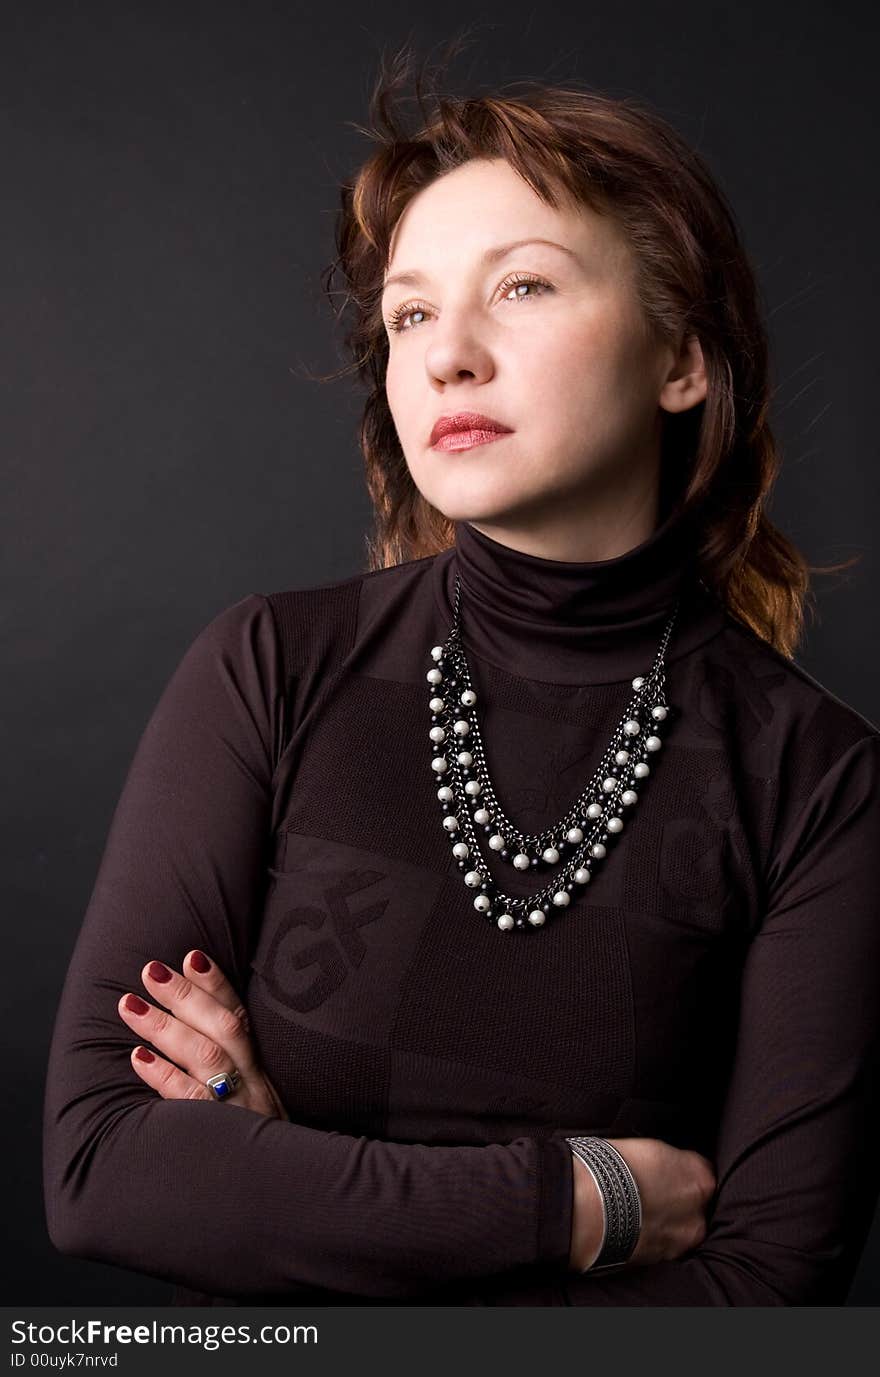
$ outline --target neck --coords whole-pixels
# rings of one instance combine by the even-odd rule
[[[497,526],[480,521],[460,523],[496,542],[517,551],[553,562],[586,563],[615,558],[647,540],[662,519],[655,500],[647,506],[624,513],[623,504],[618,507],[616,520],[604,509],[592,511],[584,518],[575,515],[565,520],[558,518],[553,525],[542,524],[537,532],[532,524],[519,527],[515,524]]]
[[[666,655],[667,664],[720,630],[725,611],[698,578],[693,524],[679,512],[672,512],[643,541],[611,559],[580,561],[557,560],[528,553],[498,541],[467,521],[456,522],[454,544],[434,560],[435,598],[450,626],[455,604],[456,575],[461,581],[460,635],[466,651],[512,674],[540,681],[563,684],[612,683],[650,671],[665,626],[678,600],[678,612]]]

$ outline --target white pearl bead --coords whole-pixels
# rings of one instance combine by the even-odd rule
[[[634,773],[637,778],[645,778],[650,772],[649,767],[646,762],[638,762],[634,768]]]
[[[514,918],[508,913],[504,913],[498,917],[497,922],[498,927],[503,930],[510,930],[514,925]]]
[[[460,700],[463,705],[472,706],[476,703],[477,699],[476,693],[470,689],[465,689],[460,696]]]
[[[667,716],[667,710],[665,706],[661,705],[655,705],[652,709],[652,716],[657,720],[665,720]]]
[[[471,796],[476,796],[482,791],[482,783],[478,780],[469,780],[465,785],[465,792]]]
[[[618,833],[622,831],[623,827],[623,822],[620,818],[615,816],[608,819],[607,826],[610,833]]]
[[[562,890],[553,894],[553,899],[552,901],[556,906],[561,907],[567,906],[570,902],[570,896],[568,892],[564,890]]]
[[[449,802],[453,801],[454,793],[450,787],[444,785],[439,788],[437,792],[438,799],[443,802]]]
[[[624,725],[624,730],[626,734],[634,736],[640,732],[640,723],[635,719],[629,719]]]
[[[470,887],[478,887],[482,882],[482,878],[480,872],[476,871],[471,871],[466,874],[464,878],[466,884]]]
[[[445,707],[445,702],[443,698],[439,697],[432,697],[429,702],[429,707],[433,713],[439,713],[443,711]]]
[[[442,645],[433,646],[430,653],[433,659],[438,660],[443,656],[444,650]]]
[[[621,797],[621,802],[626,806],[631,806],[637,802],[638,796],[636,792],[632,790],[625,790]]]
[[[457,817],[448,814],[443,820],[443,825],[446,830],[452,832],[458,830],[459,824]]]
[[[536,909],[529,913],[528,920],[533,926],[541,926],[545,921],[545,915],[542,910]]]
[[[465,767],[470,767],[473,763],[473,757],[471,753],[467,751],[462,751],[458,753],[457,758],[459,764]]]
[[[468,858],[469,853],[469,848],[467,844],[463,842],[457,842],[452,849],[454,857],[460,860]]]
[[[621,765],[626,764],[630,757],[629,751],[622,749],[615,754],[615,762]]]
[[[605,857],[606,853],[606,849],[604,845],[600,843],[596,843],[591,848],[591,855],[597,859],[601,859]]]
[[[554,864],[558,862],[560,853],[555,847],[550,846],[545,849],[542,854],[544,861]]]
[[[653,735],[648,737],[645,743],[646,749],[653,752],[659,750],[661,746],[661,738],[657,736]]]
[[[429,736],[431,740],[438,743],[445,740],[446,734],[444,729],[438,726],[431,729],[429,733]]]
[[[641,688],[644,684],[645,680],[643,676],[638,676],[632,680],[632,687],[637,690]]]
[[[585,884],[589,882],[591,877],[591,873],[587,868],[580,867],[573,873],[573,878],[577,884]]]
[[[596,819],[602,816],[603,810],[601,806],[597,803],[591,803],[587,810],[588,816],[592,819]]]
[[[426,677],[429,683],[438,684],[443,681],[443,673],[438,669],[435,668],[429,671],[428,670]]]
[[[580,827],[575,826],[567,830],[566,837],[569,842],[576,845],[583,840],[584,834]]]
[[[445,757],[440,756],[432,759],[432,768],[438,773],[444,773],[448,767],[448,763]]]
[[[454,732],[458,735],[467,735],[470,730],[470,725],[465,719],[458,719],[454,725]]]
[[[489,839],[489,847],[496,851],[502,850],[506,844],[505,839],[501,834],[493,834]]]
[[[607,793],[611,793],[617,788],[618,782],[618,778],[609,776],[604,779],[602,789]]]
[[[491,907],[491,901],[487,895],[482,894],[477,896],[474,901],[474,907],[480,911],[485,912]]]
[[[489,813],[487,809],[481,807],[474,812],[474,821],[479,825],[485,825],[489,820]]]
[[[524,853],[519,853],[513,857],[513,863],[514,867],[520,870],[528,869],[530,865],[530,859],[528,855]]]

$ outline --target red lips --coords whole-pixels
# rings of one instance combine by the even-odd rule
[[[490,431],[498,433],[509,433],[512,428],[484,414],[473,412],[460,412],[450,415],[439,416],[435,423],[428,443],[433,446],[445,435],[460,431]]]

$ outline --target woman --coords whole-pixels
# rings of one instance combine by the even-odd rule
[[[373,91],[375,152],[344,193],[337,247],[356,321],[347,338],[369,390],[361,437],[377,522],[368,571],[329,585],[246,596],[217,615],[189,647],[146,728],[124,786],[61,1001],[50,1056],[45,1119],[45,1192],[50,1235],[59,1249],[173,1280],[176,1302],[305,1301],[319,1304],[822,1305],[843,1303],[877,1204],[879,730],[796,665],[809,568],[763,510],[779,464],[768,422],[767,346],[751,271],[731,214],[701,160],[654,114],[596,94],[531,84],[525,94],[443,102],[408,134],[390,112],[397,73]]]

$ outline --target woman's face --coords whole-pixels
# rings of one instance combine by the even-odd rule
[[[630,545],[647,536],[655,525],[662,408],[681,411],[706,395],[701,355],[679,355],[649,339],[635,290],[633,264],[625,241],[610,219],[581,207],[550,208],[503,159],[479,159],[463,165],[423,189],[408,205],[395,228],[382,303],[390,349],[385,387],[397,433],[414,482],[427,501],[452,520],[467,520],[507,543],[556,559],[603,558],[605,548]],[[450,449],[432,447],[431,433],[437,419],[468,411],[481,413],[511,429],[490,442]],[[531,241],[492,257],[513,240],[551,240],[561,247]],[[413,275],[406,283],[392,280],[399,272]]]

